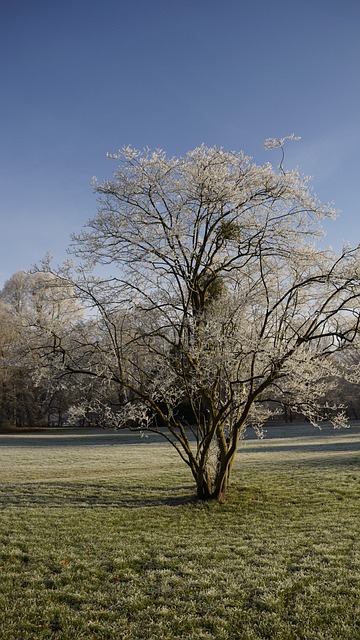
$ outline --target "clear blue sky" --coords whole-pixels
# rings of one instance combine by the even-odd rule
[[[298,166],[306,174],[312,174],[314,190],[323,201],[332,200],[343,213],[329,228],[329,243],[340,249],[343,240],[359,243],[360,233],[358,184],[360,177],[360,0],[149,0],[0,0],[0,127],[0,285],[18,269],[27,269],[49,251],[58,263],[64,259],[71,231],[77,231],[96,213],[96,201],[90,186],[91,176],[110,177],[114,166],[105,156],[125,145],[159,147],[172,154],[181,154],[202,143],[245,151],[260,163],[276,159],[275,152],[263,152],[266,137],[279,137],[294,133],[303,139],[288,148],[287,167]]]

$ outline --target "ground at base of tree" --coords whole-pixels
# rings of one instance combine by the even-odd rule
[[[352,639],[360,637],[360,554],[358,505],[360,496],[359,452],[360,434],[355,431],[295,438],[274,438],[268,442],[244,441],[240,451],[227,504],[223,505],[193,502],[194,486],[171,448],[161,443],[114,446],[110,440],[101,445],[73,436],[52,447],[41,445],[41,436],[2,437],[0,452],[0,561],[2,578],[0,584],[0,636],[2,640],[59,639],[225,639]]]

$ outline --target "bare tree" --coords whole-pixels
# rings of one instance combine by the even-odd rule
[[[344,371],[334,354],[353,342],[359,328],[359,249],[345,248],[339,256],[316,247],[315,240],[322,234],[321,219],[335,215],[332,209],[319,203],[298,171],[285,171],[282,160],[278,171],[269,164],[259,167],[242,154],[202,146],[180,158],[168,158],[163,151],[139,152],[128,147],[109,157],[119,163],[112,180],[93,184],[99,199],[99,211],[79,236],[74,236],[71,251],[80,266],[68,264],[59,275],[76,287],[80,298],[96,311],[96,329],[82,335],[76,351],[64,349],[64,370],[102,379],[104,387],[119,389],[119,406],[96,403],[96,412],[103,411],[104,425],[160,432],[173,445],[194,476],[199,499],[224,499],[239,442],[249,424],[260,431],[265,420],[283,404],[305,414],[314,424],[322,413],[324,392]],[[104,277],[94,275],[93,268],[101,266]],[[268,143],[282,148],[283,140]]]
[[[39,426],[55,419],[60,422],[74,395],[69,387],[69,382],[61,381],[59,375],[60,349],[62,344],[58,341],[59,329],[71,332],[75,324],[80,321],[82,312],[71,288],[64,281],[46,273],[30,273],[21,270],[8,279],[0,293],[0,361],[1,369],[0,384],[0,425],[8,427],[21,426]]]

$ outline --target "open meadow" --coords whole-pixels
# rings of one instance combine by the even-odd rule
[[[293,431],[291,439],[274,428],[267,440],[244,439],[238,455],[227,504],[202,504],[191,499],[195,491],[189,472],[168,444],[158,439],[140,439],[125,434],[60,431],[35,434],[0,435],[0,640],[54,639],[59,640],[183,639],[355,640],[360,638],[360,429],[316,431],[308,427]]]

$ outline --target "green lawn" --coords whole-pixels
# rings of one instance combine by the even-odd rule
[[[224,506],[202,504],[188,499],[195,493],[188,471],[166,444],[40,447],[21,436],[23,446],[8,446],[5,436],[0,439],[0,640],[55,639],[59,640],[102,639],[291,639],[355,640],[360,638],[360,516],[359,434],[340,432],[330,438],[321,436],[242,443],[228,501]]]

